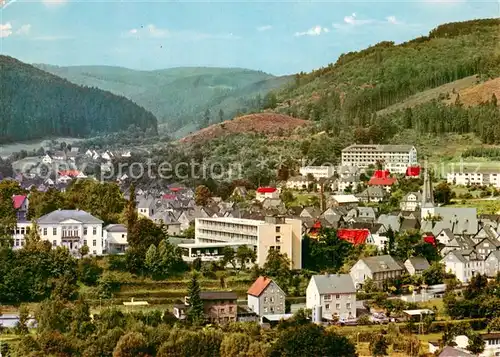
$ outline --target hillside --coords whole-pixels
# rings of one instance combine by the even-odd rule
[[[254,97],[265,95],[268,91],[281,87],[290,81],[291,77],[275,77],[264,72],[237,68],[222,68],[186,67],[149,71],[140,71],[117,67],[101,66],[84,66],[62,67],[40,64],[35,66],[80,85],[95,87],[129,98],[153,113],[168,131],[174,131],[194,123],[196,127],[207,126],[205,112],[210,109],[209,123],[220,122],[220,112],[222,108],[222,120],[230,119],[237,113],[252,109]]]
[[[215,124],[191,134],[180,140],[181,143],[202,143],[233,134],[258,133],[264,134],[268,137],[277,136],[282,136],[286,133],[291,133],[294,129],[305,126],[310,123],[304,120],[293,118],[285,115],[270,113],[260,113],[258,114],[252,114],[239,117],[232,120],[217,124]]]
[[[498,95],[498,80],[500,76],[499,19],[484,19],[441,25],[425,36],[397,45],[392,42],[383,42],[361,51],[341,55],[335,63],[307,74],[296,74],[294,83],[277,92],[277,104],[273,111],[318,122],[322,129],[335,136],[352,135],[355,141],[360,143],[389,142],[394,135],[408,128],[421,134],[463,133],[475,133],[483,142],[491,144],[500,142],[500,124],[498,107],[487,103],[499,103],[493,95]],[[460,93],[459,99],[445,100],[453,97],[455,91]],[[482,104],[470,108],[468,102],[472,104]]]
[[[135,126],[142,130],[148,130],[157,131],[157,121],[153,114],[127,99],[96,88],[86,88],[79,86],[10,57],[0,55],[0,92],[2,96],[0,103],[0,139],[2,143],[45,138],[56,136],[79,137],[85,137],[101,133],[114,132],[127,129],[131,126]]]

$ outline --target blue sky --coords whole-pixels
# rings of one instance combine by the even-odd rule
[[[0,11],[0,52],[30,63],[45,63],[59,65],[113,65],[145,70],[183,66],[203,66],[242,67],[261,70],[279,75],[313,70],[334,61],[342,53],[358,50],[384,40],[402,42],[427,33],[441,23],[488,17],[499,17],[499,1],[448,0],[378,1],[204,1],[82,0],[7,0]]]

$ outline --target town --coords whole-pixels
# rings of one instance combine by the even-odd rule
[[[366,333],[372,350],[373,336],[385,354],[391,339],[375,330],[369,335],[362,327],[388,326],[411,334],[404,347],[392,341],[391,350],[415,356],[425,353],[491,356],[500,353],[499,311],[492,301],[472,312],[457,299],[461,295],[479,298],[489,289],[496,289],[500,272],[500,214],[479,214],[474,207],[456,207],[445,204],[452,187],[482,187],[496,197],[500,188],[495,172],[453,172],[441,182],[429,168],[419,166],[416,147],[409,145],[352,145],[343,149],[340,165],[298,167],[297,174],[272,186],[254,187],[243,180],[236,181],[227,200],[213,195],[206,186],[189,187],[174,183],[163,188],[137,187],[125,174],[108,181],[99,181],[78,169],[75,158],[98,160],[101,167],[112,167],[114,157],[131,157],[130,152],[90,151],[79,155],[77,147],[28,159],[43,164],[74,164],[70,169],[57,171],[45,179],[32,170],[2,179],[0,189],[3,197],[12,192],[10,203],[15,218],[8,241],[14,251],[32,251],[37,243],[54,251],[65,249],[69,255],[87,265],[87,275],[95,274],[90,283],[100,290],[103,283],[102,264],[125,265],[124,269],[137,275],[146,274],[159,281],[177,276],[187,269],[200,272],[201,277],[194,275],[185,296],[174,295],[168,313],[174,321],[219,324],[250,322],[269,328],[301,317],[315,324],[340,327],[348,335]],[[132,295],[132,301],[121,301],[130,309],[156,305],[153,293]],[[122,282],[116,281],[118,288],[100,292],[99,305],[119,293]],[[246,288],[231,289],[238,280],[229,281],[233,272],[250,282]],[[200,278],[218,280],[219,289],[200,289]],[[4,325],[22,324],[19,315],[3,314]],[[297,196],[307,197],[305,204],[289,205]],[[99,207],[101,199],[114,201],[110,206]],[[86,203],[81,195],[91,195],[95,201]],[[456,326],[447,321],[446,315],[461,323]],[[0,289],[2,300],[10,295]],[[365,342],[357,340],[358,349]],[[22,297],[9,298],[21,302]]]

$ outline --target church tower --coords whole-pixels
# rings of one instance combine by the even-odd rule
[[[434,216],[434,210],[435,206],[433,193],[432,182],[430,177],[430,173],[427,168],[424,173],[424,183],[422,195],[421,210],[421,218],[422,220],[430,216]]]

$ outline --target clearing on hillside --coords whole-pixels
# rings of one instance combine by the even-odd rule
[[[499,100],[500,98],[500,78],[495,78],[468,88],[463,89],[458,92],[460,96],[460,101],[463,105],[470,106],[478,105],[491,100],[493,93]],[[450,102],[455,102],[457,95],[455,94],[450,97]],[[500,105],[500,101],[496,102]]]
[[[185,143],[202,142],[231,134],[250,133],[262,133],[270,136],[277,135],[291,131],[297,128],[310,124],[310,121],[295,118],[285,115],[273,113],[260,113],[242,116],[230,121],[226,121],[219,124],[215,124],[191,134],[180,140],[180,142]]]

